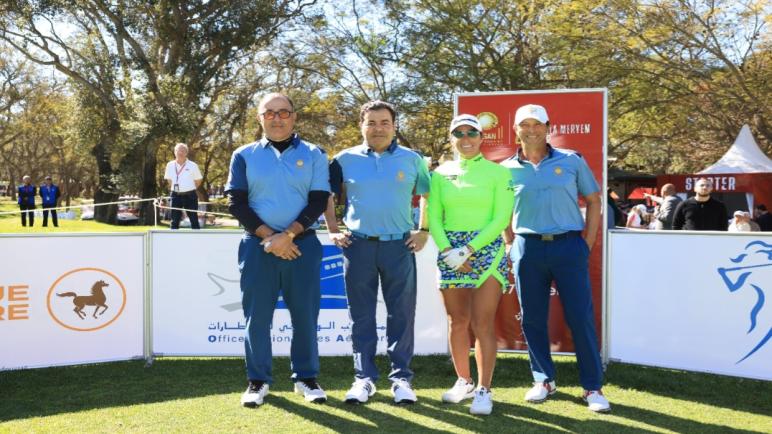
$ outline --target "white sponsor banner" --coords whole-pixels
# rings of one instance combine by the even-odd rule
[[[772,235],[763,233],[728,234],[721,233],[633,232],[611,231],[609,238],[609,355],[612,360],[655,366],[714,373],[772,381]]]
[[[245,323],[241,303],[237,254],[242,231],[218,231],[151,232],[152,259],[153,353],[159,355],[223,355],[244,356]],[[321,275],[322,283],[322,300],[318,323],[319,355],[340,355],[351,354],[351,323],[346,304],[343,276],[343,258],[339,249],[332,245],[326,234],[320,233],[319,237],[324,249]],[[415,332],[415,354],[447,353],[447,327],[445,311],[437,288],[435,259],[438,249],[429,242],[425,249],[417,255],[418,277],[418,293]],[[273,355],[289,355],[292,335],[292,325],[289,313],[280,299],[275,311],[271,331]],[[385,305],[379,293],[377,313],[378,352],[386,352],[386,314]]]
[[[17,235],[0,237],[0,251],[4,252],[0,275],[0,370],[66,365],[132,359],[143,356],[144,292],[144,234],[48,234],[31,236]]]

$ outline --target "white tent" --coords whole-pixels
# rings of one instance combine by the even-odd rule
[[[748,125],[744,125],[730,149],[717,162],[698,173],[701,174],[718,174],[759,173],[772,173],[772,159],[768,158],[760,149],[755,141]]]

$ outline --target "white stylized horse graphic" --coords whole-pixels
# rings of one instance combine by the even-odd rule
[[[759,314],[765,306],[765,292],[756,278],[749,280],[758,269],[772,266],[772,245],[759,240],[746,244],[745,252],[730,260],[738,266],[726,268],[721,267],[717,270],[730,292],[736,292],[748,284],[756,293],[756,301],[749,314],[750,325],[747,334],[749,334],[755,330],[758,324]],[[772,324],[765,335],[761,337],[751,350],[735,363],[740,363],[747,359],[764,346],[772,337]],[[765,285],[769,285],[769,281],[765,281]]]

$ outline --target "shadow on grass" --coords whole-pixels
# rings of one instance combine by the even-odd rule
[[[242,359],[161,358],[150,368],[144,368],[143,360],[79,366],[0,372],[0,422],[41,416],[217,395],[233,395],[233,406],[239,406],[238,398],[246,386],[244,363]],[[490,431],[547,432],[551,431],[608,432],[642,432],[646,431],[619,423],[621,418],[655,427],[684,432],[747,432],[712,423],[697,422],[648,409],[615,404],[611,395],[614,419],[592,415],[588,418],[549,413],[530,403],[520,405],[496,401],[493,415],[485,418],[468,414],[469,403],[454,405],[423,396],[417,404],[406,408],[408,412],[442,422],[457,430]],[[617,364],[613,364],[609,373],[609,383],[623,389],[636,389],[672,398],[729,408],[764,415],[772,414],[771,403],[766,397],[772,396],[770,383]],[[354,378],[350,357],[324,357],[321,362],[320,382],[331,396],[326,406],[315,406],[279,395],[270,394],[267,402],[288,412],[335,431],[360,432],[373,428],[367,423],[342,417],[326,410],[327,406],[348,412],[372,423],[382,430],[409,432],[413,431],[442,432],[429,423],[412,420],[383,410],[383,406],[350,406],[339,400]],[[501,356],[498,361],[494,383],[494,396],[513,401],[511,393],[521,394],[531,383],[527,358],[518,356]],[[447,356],[416,357],[413,364],[416,375],[414,383],[417,389],[447,389],[455,379],[453,367]],[[274,383],[270,390],[278,392],[291,392],[289,359],[276,357],[274,361]],[[560,385],[567,387],[578,387],[578,371],[572,358],[556,359]],[[374,396],[373,403],[392,406],[386,378],[377,381],[380,392]],[[579,409],[585,406],[578,397],[560,390],[551,400],[574,403]],[[384,356],[375,360],[382,374],[388,373],[389,363]]]
[[[741,411],[767,416],[772,415],[772,399],[767,398],[772,396],[772,382],[665,369],[614,363],[609,368],[606,377],[606,383],[625,389],[632,389],[661,396]],[[768,397],[765,399],[756,399],[759,397]]]

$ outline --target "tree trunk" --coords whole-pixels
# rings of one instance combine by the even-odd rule
[[[92,150],[92,153],[96,159],[98,179],[98,183],[94,193],[94,219],[99,222],[111,224],[115,224],[117,219],[117,205],[99,206],[100,203],[107,203],[117,201],[119,194],[114,179],[114,172],[111,163],[109,150],[116,139],[117,135],[120,130],[120,125],[118,121],[113,119],[109,121],[106,133],[99,140]]]

